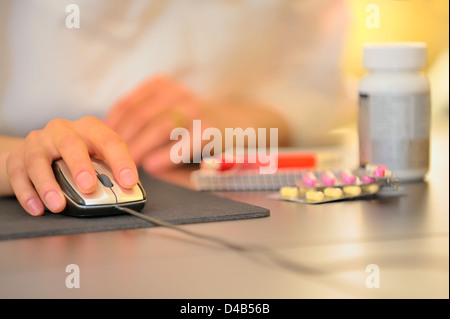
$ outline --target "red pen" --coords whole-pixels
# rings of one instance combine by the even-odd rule
[[[225,154],[220,157],[215,157],[207,160],[203,160],[201,164],[201,169],[211,170],[219,172],[227,171],[233,169],[243,170],[256,169],[269,165],[269,163],[262,163],[256,155],[250,158],[247,154],[240,157],[238,163],[236,155],[230,160]],[[312,152],[285,152],[277,154],[278,159],[277,168],[288,168],[311,169],[316,167],[318,162],[316,153]],[[256,162],[249,162],[250,159]]]

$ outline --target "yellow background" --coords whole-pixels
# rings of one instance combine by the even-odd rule
[[[428,66],[430,66],[434,60],[443,49],[448,48],[449,26],[449,0],[348,0],[350,11],[350,18],[348,29],[347,40],[343,57],[343,63],[344,67],[349,73],[358,77],[362,75],[365,71],[362,66],[362,53],[363,43],[370,42],[403,41],[419,41],[428,43]],[[369,28],[366,24],[366,20],[371,13],[366,11],[368,4],[374,4],[378,6],[379,10],[379,28]]]

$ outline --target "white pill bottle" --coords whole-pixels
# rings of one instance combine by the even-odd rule
[[[363,66],[370,73],[362,78],[359,85],[359,113],[358,118],[360,167],[369,163],[384,165],[393,171],[396,177],[403,181],[414,181],[423,180],[428,172],[429,164],[430,134],[430,86],[427,78],[422,71],[426,65],[427,55],[427,48],[425,43],[407,42],[401,43],[378,43],[364,44]]]

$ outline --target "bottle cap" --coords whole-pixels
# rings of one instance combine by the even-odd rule
[[[370,43],[364,44],[363,66],[367,69],[421,69],[425,67],[427,62],[427,47],[426,43],[418,42],[392,42],[390,43]]]

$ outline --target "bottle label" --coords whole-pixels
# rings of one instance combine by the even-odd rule
[[[368,94],[360,93],[359,100],[359,129],[360,165],[364,166],[369,163],[386,165],[391,169],[400,171],[428,169],[429,161],[430,108],[430,98],[429,94],[402,95]]]

